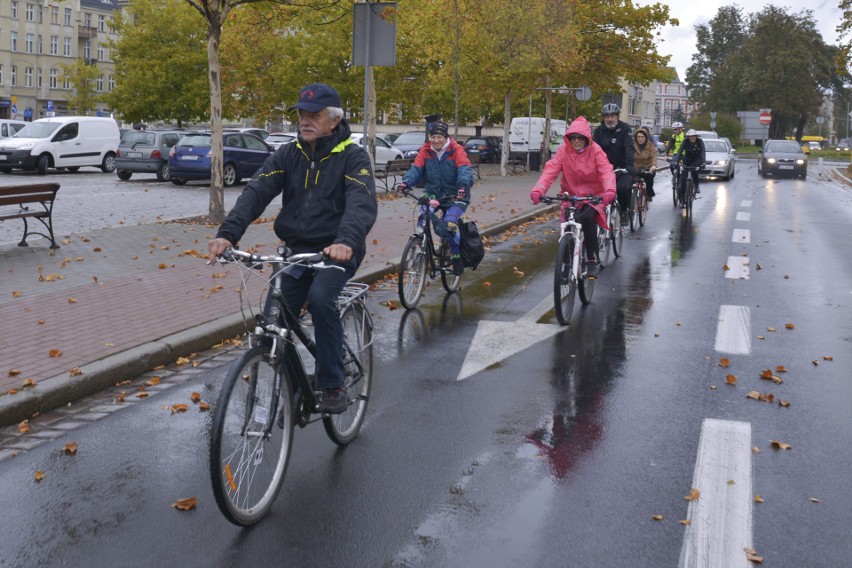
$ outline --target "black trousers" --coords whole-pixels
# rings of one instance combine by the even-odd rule
[[[630,205],[633,181],[632,175],[626,172],[617,172],[616,184],[618,206],[623,216],[625,215]]]
[[[655,194],[653,187],[656,172],[652,173],[642,173],[638,174],[645,182],[647,195],[654,198]]]

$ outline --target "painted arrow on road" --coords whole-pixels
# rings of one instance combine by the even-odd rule
[[[456,380],[463,380],[541,341],[557,334],[568,328],[557,324],[544,324],[536,323],[545,313],[553,308],[553,298],[551,294],[516,321],[510,322],[484,320],[479,322],[465,359]]]

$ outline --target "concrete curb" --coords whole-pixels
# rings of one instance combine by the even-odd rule
[[[224,340],[244,333],[246,329],[245,321],[241,311],[219,318],[85,365],[79,369],[84,373],[71,381],[66,373],[39,382],[35,387],[22,389],[17,394],[0,397],[0,426],[10,425],[24,420],[38,413],[43,413],[111,387],[117,383],[143,374],[158,366],[171,364],[179,357],[204,350]],[[489,236],[500,233],[555,209],[559,205],[542,207],[505,221],[481,228],[481,234]],[[371,283],[398,272],[399,263],[395,262],[383,266],[373,267],[357,275],[353,280],[358,282]]]

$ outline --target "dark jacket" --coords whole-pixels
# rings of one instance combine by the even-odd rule
[[[619,120],[614,129],[610,129],[602,122],[598,125],[593,134],[593,140],[602,147],[614,168],[625,168],[632,175],[634,171],[634,142],[630,126]]]
[[[455,196],[459,188],[465,188],[466,192],[463,202],[470,204],[470,190],[473,184],[473,174],[468,157],[463,147],[454,140],[450,139],[449,146],[439,160],[437,154],[432,148],[430,143],[426,143],[421,149],[402,181],[414,187],[421,179],[425,178],[426,192],[438,198],[448,196]]]
[[[684,139],[678,151],[672,161],[674,163],[683,160],[685,166],[694,167],[703,166],[706,160],[705,151],[705,147],[703,141],[700,137],[696,137],[695,143],[690,143],[688,138]]]
[[[332,244],[345,244],[351,248],[359,265],[366,253],[366,238],[376,219],[378,209],[373,174],[369,158],[365,150],[350,140],[351,131],[347,122],[344,118],[331,135],[317,139],[314,154],[300,136],[297,141],[281,147],[267,159],[258,174],[248,183],[217,233],[217,237],[222,237],[235,244],[239,241],[249,224],[261,215],[272,200],[278,195],[282,195],[282,207],[274,222],[275,234],[295,252],[317,252]]]

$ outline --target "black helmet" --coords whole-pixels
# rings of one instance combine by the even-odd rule
[[[618,104],[612,103],[606,103],[602,108],[602,115],[620,114],[620,108]]]

